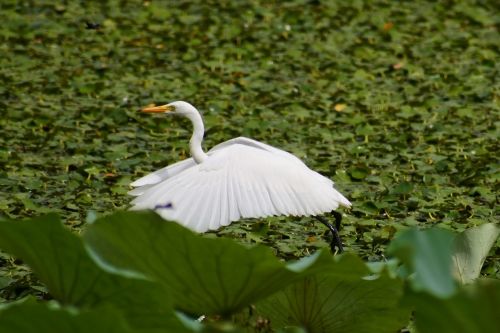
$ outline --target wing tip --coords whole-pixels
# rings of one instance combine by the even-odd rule
[[[136,197],[141,195],[145,192],[142,188],[138,187],[138,188],[133,189],[127,192],[127,195],[134,196]]]
[[[342,201],[339,203],[343,206],[347,208],[351,208],[352,207],[352,203],[347,199],[344,197]]]

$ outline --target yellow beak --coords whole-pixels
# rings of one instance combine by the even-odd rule
[[[170,112],[175,110],[175,107],[170,105],[163,105],[161,106],[152,106],[146,107],[141,110],[141,112],[152,113],[161,113]]]

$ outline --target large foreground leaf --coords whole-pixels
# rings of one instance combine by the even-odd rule
[[[441,299],[427,293],[420,293],[412,295],[409,299],[416,308],[415,318],[417,328],[420,333],[432,333],[436,332],[445,333],[457,333],[500,332],[500,322],[499,318],[500,302],[500,281],[491,279],[478,279],[475,284],[465,286],[458,291],[458,293],[447,299]]]
[[[452,275],[452,257],[453,241],[454,237],[452,233],[446,230],[435,228],[422,231],[412,228],[397,236],[391,243],[388,249],[389,253],[399,258],[407,268],[408,272],[414,274],[410,280],[414,290],[424,290],[441,297],[451,296],[456,289],[456,284]]]
[[[93,287],[100,278],[102,271],[85,254],[77,236],[64,229],[58,215],[51,214],[45,216],[24,221],[16,221],[0,220],[0,249],[5,251],[21,259],[33,269],[37,276],[48,288],[52,296],[64,304],[83,305],[89,298],[89,292],[92,293]],[[80,246],[80,251],[76,248]]]
[[[401,279],[392,279],[384,275],[376,279],[363,279],[360,275],[356,278],[343,278],[326,274],[319,274],[315,276],[306,278],[301,281],[290,286],[258,304],[257,308],[263,316],[269,317],[274,328],[297,326],[305,328],[308,333],[351,332],[396,332],[407,324],[410,314],[409,310],[398,305],[403,292]]]
[[[489,223],[474,228],[468,229],[456,237],[455,244],[455,248],[453,256],[453,261],[455,270],[455,274],[461,283],[469,283],[479,277],[482,266],[491,248],[497,239],[500,233],[500,228],[496,224]]]
[[[229,314],[273,293],[303,276],[323,270],[346,275],[363,273],[367,271],[366,266],[358,259],[348,257],[351,263],[350,267],[345,266],[335,269],[336,265],[330,254],[320,252],[312,256],[295,263],[287,265],[277,259],[268,248],[260,247],[247,248],[228,239],[210,239],[204,238],[175,223],[167,222],[152,212],[121,212],[100,219],[88,227],[84,238],[90,250],[105,268],[124,274],[144,277],[159,282],[172,292],[176,308],[192,314]]]
[[[104,307],[80,312],[75,309],[62,309],[53,303],[40,303],[30,300],[30,301],[4,306],[0,313],[0,332],[5,333],[87,333],[127,333],[138,332],[129,327],[120,312],[110,307]]]
[[[83,245],[81,238],[75,235],[65,228],[57,216],[53,214],[25,221],[12,221],[0,220],[0,249],[12,254],[26,262],[33,269],[37,276],[48,288],[52,296],[63,304],[84,307],[94,306],[105,303],[110,303],[125,311],[126,317],[133,325],[146,331],[171,327],[176,327],[182,333],[183,327],[179,322],[172,309],[171,298],[166,290],[153,282],[129,278],[112,274],[101,269],[89,256]]]

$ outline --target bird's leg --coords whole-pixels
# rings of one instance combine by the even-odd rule
[[[331,231],[332,235],[332,240],[330,244],[331,249],[332,253],[336,253],[337,252],[336,248],[337,248],[339,253],[340,253],[344,252],[341,240],[337,229],[324,218],[320,216],[314,216],[315,218],[323,224]],[[336,219],[336,225],[340,227],[340,221]]]
[[[342,218],[342,214],[336,211],[331,211],[331,214],[334,216],[335,220],[335,225],[337,230],[340,230]]]

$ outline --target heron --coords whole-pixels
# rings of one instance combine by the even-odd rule
[[[147,175],[130,184],[135,188],[128,193],[135,197],[131,203],[133,210],[153,209],[163,218],[174,221],[196,232],[204,232],[218,229],[242,218],[262,218],[270,216],[313,216],[328,228],[332,232],[331,252],[343,252],[343,247],[338,231],[340,227],[342,216],[337,210],[341,206],[348,208],[352,205],[334,186],[333,181],[306,166],[300,159],[290,153],[267,144],[245,137],[238,137],[221,143],[206,152],[202,149],[204,125],[199,111],[190,103],[183,101],[176,101],[165,105],[145,107],[141,112],[150,113],[166,113],[186,117],[192,122],[193,131],[189,144],[191,157],[165,167]],[[329,212],[335,219],[335,227],[323,215]]]

